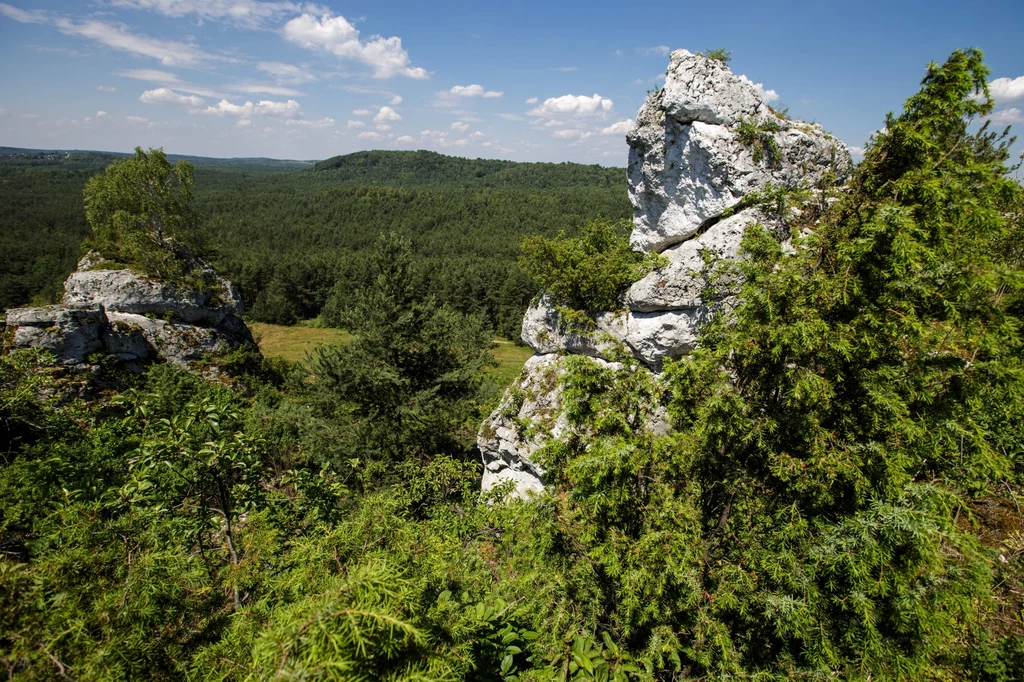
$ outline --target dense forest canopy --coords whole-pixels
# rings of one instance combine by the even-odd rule
[[[501,488],[481,496],[473,432],[489,402],[479,379],[489,335],[480,321],[417,285],[415,241],[396,228],[369,242],[365,270],[332,312],[356,334],[352,344],[320,351],[311,366],[268,363],[242,353],[218,360],[234,380],[214,383],[157,363],[142,376],[125,377],[109,362],[87,376],[59,373],[43,354],[21,350],[0,356],[0,667],[18,680],[589,680],[968,680],[1006,682],[1024,679],[1024,194],[1012,174],[1008,134],[978,125],[992,109],[981,52],[967,49],[929,67],[919,90],[873,139],[848,185],[827,187],[812,202],[794,192],[777,198],[800,210],[790,250],[755,223],[746,229],[741,262],[706,262],[707,287],[743,282],[736,305],[703,328],[700,347],[655,376],[624,351],[620,363],[601,364],[576,354],[544,386],[562,388],[567,430],[540,450],[549,487],[535,499],[514,500]],[[583,314],[605,293],[585,276],[547,271],[596,264],[618,274],[630,269],[613,224],[531,243],[524,260]],[[368,194],[372,210],[457,196],[404,187],[320,185],[323,170],[288,175],[329,206],[355,207]],[[272,211],[275,194],[244,198],[229,188],[224,201]],[[672,428],[654,433],[637,417],[660,408]],[[310,194],[289,204],[300,215]],[[401,198],[377,205],[378,192]]]
[[[253,320],[284,323],[318,316],[333,297],[340,300],[368,278],[368,249],[380,233],[394,232],[410,238],[419,263],[414,274],[420,286],[464,313],[483,314],[492,328],[508,338],[518,338],[518,322],[535,287],[516,265],[519,241],[526,235],[574,231],[593,218],[622,219],[630,216],[624,170],[594,166],[464,159],[423,152],[362,152],[323,161],[310,168],[293,170],[295,163],[258,160],[204,161],[195,167],[195,198],[201,226],[213,248],[212,261],[240,287]],[[87,179],[118,157],[76,152],[66,156],[0,154],[0,184],[5,201],[0,203],[0,249],[11,256],[0,264],[0,307],[12,307],[58,296],[63,278],[72,271],[87,232],[81,194]],[[193,159],[169,155],[170,161]]]

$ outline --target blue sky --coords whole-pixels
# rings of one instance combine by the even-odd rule
[[[816,121],[856,148],[917,88],[928,61],[941,61],[956,47],[981,47],[991,68],[998,123],[1024,123],[1024,1],[852,1],[614,3],[598,2],[294,2],[290,0],[8,0],[0,5],[0,146],[130,151],[135,146],[161,146],[173,154],[319,159],[363,149],[429,149],[462,156],[625,165],[627,149],[623,136],[649,88],[656,86],[668,63],[668,49],[730,48],[733,70],[749,77],[796,118]]]

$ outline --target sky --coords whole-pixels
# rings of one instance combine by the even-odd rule
[[[818,122],[858,153],[889,111],[897,111],[916,90],[929,62],[941,62],[956,48],[981,47],[991,70],[995,125],[1024,123],[1024,1],[794,0],[787,2],[566,2],[349,1],[297,2],[289,0],[0,0],[0,146],[128,151],[136,146],[164,148],[168,153],[220,157],[264,157],[315,160],[366,149],[428,149],[453,155],[531,161],[571,161],[624,167],[628,151],[624,137],[648,91],[662,83],[670,50],[724,48],[732,51],[730,67],[760,85],[770,103],[798,119]]]

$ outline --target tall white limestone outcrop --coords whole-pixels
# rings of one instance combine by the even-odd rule
[[[541,296],[527,312],[523,320],[522,339],[537,352],[480,429],[478,440],[485,468],[482,486],[484,491],[511,480],[519,496],[543,490],[543,468],[531,457],[548,439],[563,437],[569,427],[560,413],[559,375],[565,354],[589,356],[591,362],[606,364],[614,360],[614,349],[626,349],[647,368],[639,371],[660,372],[664,359],[681,357],[698,346],[701,328],[714,313],[716,301],[702,300],[704,251],[726,260],[737,259],[742,232],[752,223],[762,224],[782,242],[790,238],[787,218],[751,199],[773,187],[815,189],[827,179],[842,179],[852,164],[844,145],[817,125],[790,120],[775,113],[749,78],[733,74],[724,63],[682,50],[672,52],[664,87],[647,98],[626,138],[629,145],[628,184],[635,215],[631,243],[636,250],[661,253],[669,262],[632,285],[620,298],[621,309],[595,315],[596,331],[583,334],[564,329],[550,300]],[[651,429],[664,429],[661,415],[651,414]],[[522,428],[540,423],[546,428]]]

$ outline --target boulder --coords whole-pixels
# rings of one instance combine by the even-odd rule
[[[110,263],[91,253],[83,258],[77,271],[66,280],[64,305],[16,309],[7,312],[6,326],[13,330],[14,346],[21,348],[41,348],[52,352],[60,365],[83,365],[93,353],[104,352],[123,362],[129,371],[142,371],[142,363],[159,358],[169,363],[192,370],[205,358],[226,353],[243,345],[253,344],[251,333],[241,318],[242,302],[234,286],[211,270],[205,274],[210,287],[203,291],[184,291],[128,269],[111,269]]]
[[[209,273],[209,288],[202,291],[180,289],[128,269],[103,269],[104,262],[89,253],[79,265],[79,269],[65,280],[64,305],[89,306],[102,305],[106,310],[141,315],[155,315],[183,323],[216,326],[230,315],[240,316],[243,311],[241,299],[235,287],[226,280]]]
[[[6,325],[14,331],[14,345],[21,348],[34,348],[52,352],[60,365],[74,365],[85,363],[90,355],[103,350],[103,335],[107,321],[101,307],[79,307],[62,305],[14,309],[7,311]]]

